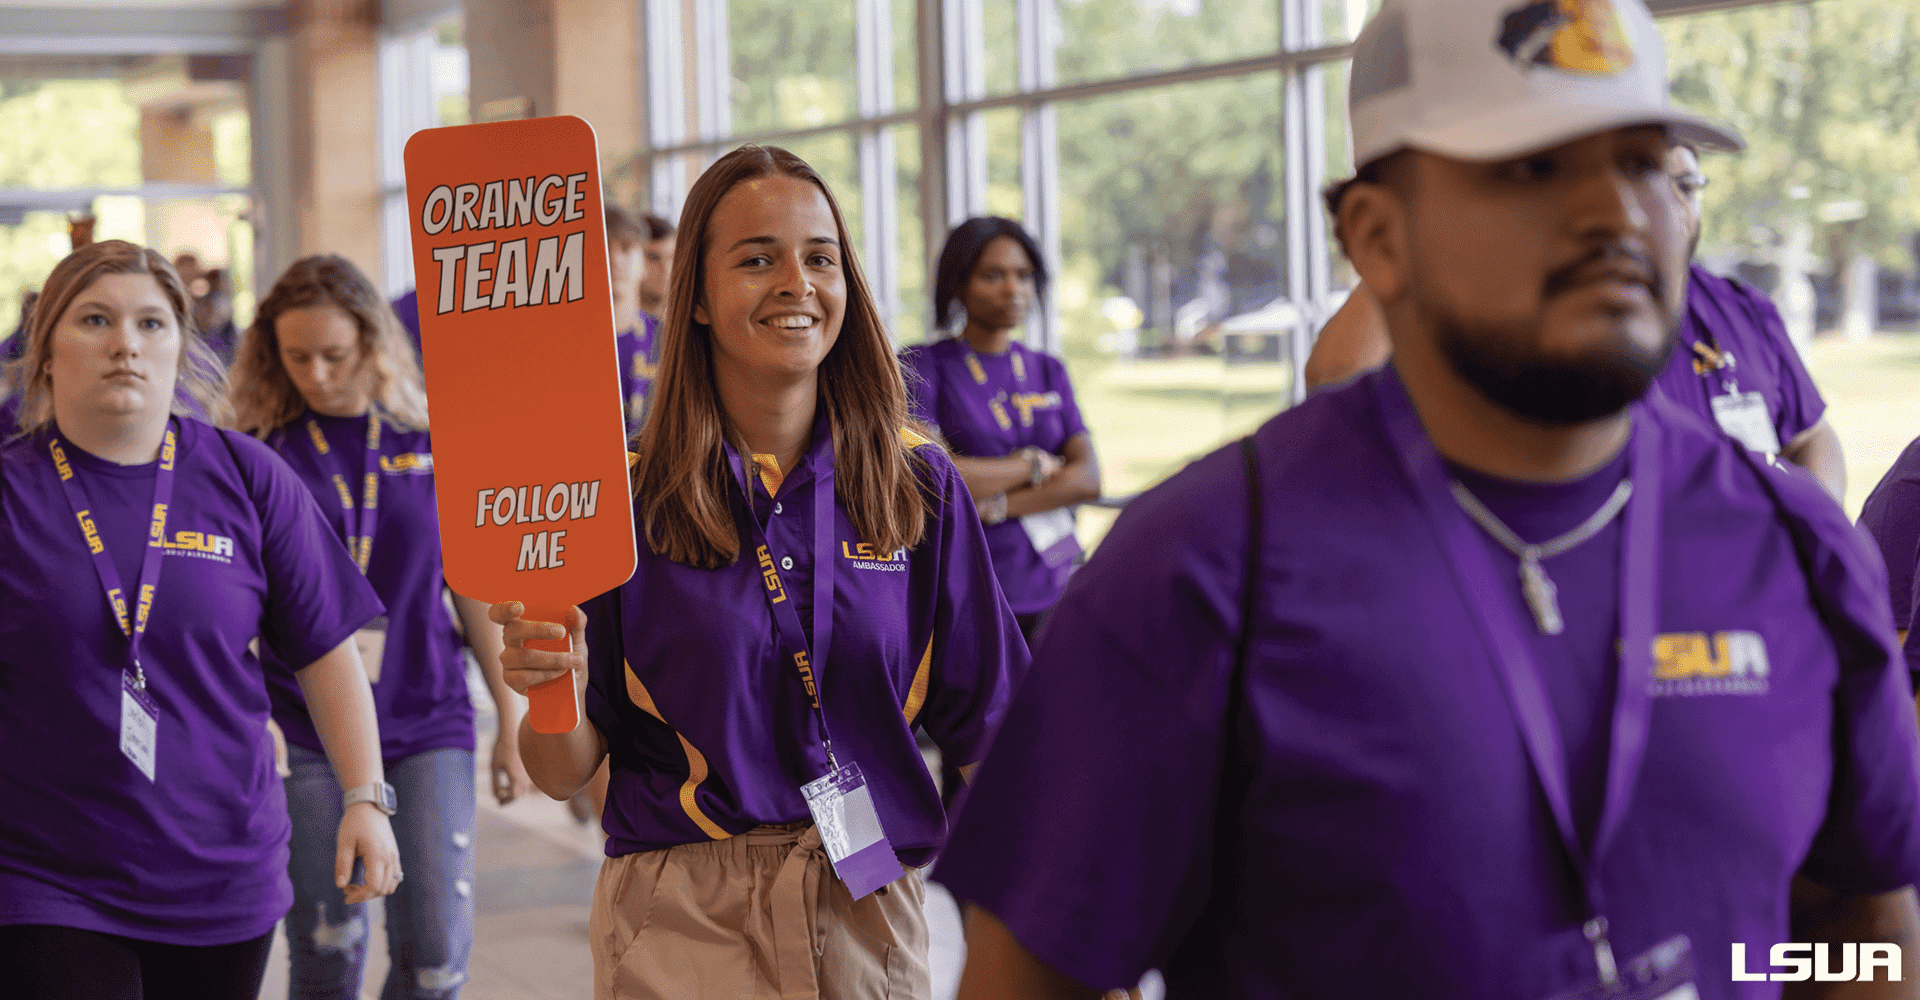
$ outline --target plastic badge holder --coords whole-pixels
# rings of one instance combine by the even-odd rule
[[[405,165],[427,391],[431,402],[439,517],[446,578],[453,591],[490,603],[521,601],[525,620],[565,624],[567,608],[626,582],[635,568],[635,544],[597,147],[591,127],[578,117],[565,116],[424,130],[406,143]],[[530,689],[530,721],[536,733],[567,733],[579,724],[571,674]],[[564,639],[528,641],[528,648],[565,652],[571,643]]]

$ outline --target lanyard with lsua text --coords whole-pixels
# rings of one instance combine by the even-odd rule
[[[1498,573],[1478,528],[1452,497],[1445,463],[1430,441],[1396,371],[1390,368],[1375,378],[1377,402],[1398,460],[1411,483],[1494,659],[1540,786],[1569,859],[1582,884],[1591,915],[1581,929],[1594,950],[1597,982],[1576,987],[1558,997],[1658,998],[1684,994],[1692,974],[1690,943],[1681,935],[1622,965],[1612,954],[1600,862],[1623,825],[1646,748],[1651,722],[1652,645],[1657,604],[1657,555],[1661,496],[1658,428],[1649,420],[1636,420],[1629,444],[1628,473],[1635,485],[1624,514],[1624,550],[1620,580],[1620,643],[1602,811],[1590,852],[1584,848],[1572,815],[1569,766],[1542,673],[1530,647],[1511,573]]]
[[[147,627],[164,560],[165,526],[174,481],[177,440],[176,421],[169,419],[160,451],[154,489],[149,536],[141,567],[136,608],[130,620],[123,584],[92,518],[88,499],[78,483],[58,434],[51,436],[49,448],[58,479],[75,516],[109,606],[121,631],[128,638],[131,670],[123,669],[121,745],[124,754],[137,765],[149,781],[154,781],[158,707],[149,692],[139,649]]]
[[[367,572],[370,559],[371,544],[377,523],[379,485],[379,461],[381,422],[377,409],[369,410],[367,439],[360,480],[363,495],[357,506],[345,474],[339,467],[344,457],[337,462],[332,458],[332,449],[311,412],[306,417],[306,426],[311,444],[334,483],[342,506],[347,535],[346,542],[350,552],[363,575]]]
[[[819,724],[829,770],[825,775],[804,785],[801,790],[835,871],[856,900],[904,875],[881,826],[871,793],[856,762],[837,760],[823,707],[820,677],[830,649],[833,625],[835,506],[833,447],[829,436],[815,462],[813,489],[813,637],[810,644],[780,573],[783,564],[752,509],[752,478],[745,461],[728,445],[729,469],[737,475],[745,508],[738,520],[746,527],[781,645],[790,657]],[[830,428],[822,424],[818,432],[831,435]]]

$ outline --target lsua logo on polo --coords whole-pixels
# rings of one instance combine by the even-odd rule
[[[907,549],[901,548],[888,553],[867,542],[853,543],[842,540],[841,545],[843,558],[850,561],[855,569],[886,572],[906,572],[908,559]]]
[[[1502,21],[1498,46],[1523,68],[1543,67],[1583,75],[1611,76],[1631,67],[1635,59],[1625,26],[1610,0],[1541,0],[1509,10]]]
[[[585,296],[584,259],[586,228],[572,232],[539,238],[459,243],[434,248],[430,253],[439,266],[435,310],[437,315],[578,301]],[[538,225],[544,227],[581,221],[588,215],[579,205],[589,194],[582,187],[590,175],[582,173],[437,186],[426,196],[419,221],[426,236]]]
[[[1780,981],[1861,982],[1875,981],[1875,970],[1885,972],[1884,982],[1902,982],[1902,953],[1899,945],[1891,943],[1847,943],[1836,945],[1824,943],[1782,943],[1772,945],[1768,955],[1771,968],[1790,971],[1748,971],[1745,943],[1732,943],[1731,948],[1731,979],[1736,982]],[[1839,950],[1839,969],[1833,967],[1833,949]]]
[[[596,516],[601,479],[588,482],[556,483],[549,487],[544,484],[479,490],[477,494],[475,527],[482,527],[489,521],[496,526],[542,522],[578,521]],[[515,572],[563,567],[567,530],[547,530],[522,534]]]
[[[1653,641],[1654,671],[1650,689],[1655,696],[1689,696],[1731,694],[1760,695],[1767,693],[1770,668],[1765,640],[1756,632],[1733,630],[1710,633],[1699,632],[1660,634]]]

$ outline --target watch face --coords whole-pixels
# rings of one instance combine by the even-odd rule
[[[397,810],[397,796],[394,788],[390,783],[382,782],[378,786],[378,792],[379,798],[378,805],[390,815]]]

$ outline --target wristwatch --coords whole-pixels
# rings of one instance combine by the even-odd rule
[[[384,781],[378,781],[346,790],[343,796],[343,809],[364,802],[369,803],[385,815],[391,817],[397,810],[397,798],[394,786]]]
[[[989,499],[981,512],[981,521],[988,526],[1002,524],[1008,517],[1006,494],[998,494]]]

